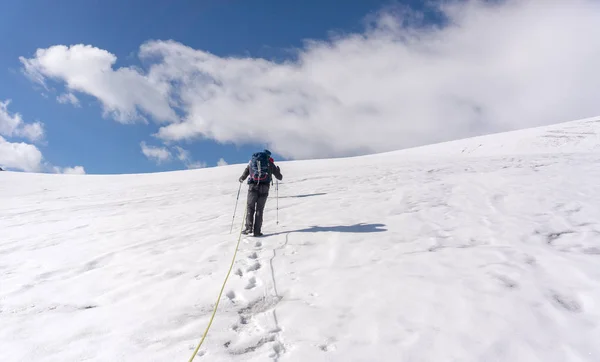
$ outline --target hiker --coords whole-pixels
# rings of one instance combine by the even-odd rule
[[[279,166],[275,166],[270,150],[264,150],[253,154],[252,158],[239,179],[240,184],[248,178],[249,187],[247,201],[247,209],[246,226],[242,233],[247,234],[253,233],[254,236],[262,236],[261,229],[263,221],[263,212],[268,196],[273,174],[279,180],[283,179]]]

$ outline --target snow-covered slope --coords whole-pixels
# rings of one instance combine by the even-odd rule
[[[428,156],[435,155],[454,156],[459,155],[481,156],[500,155],[575,153],[600,152],[600,118],[589,118],[581,120],[543,127],[533,128],[509,132],[494,134],[415,148],[404,151],[404,155],[424,155]]]
[[[211,330],[195,361],[467,361],[548,362],[600,361],[600,119],[573,122],[550,127],[488,136],[379,155],[344,159],[280,163],[285,178],[279,189],[279,226],[274,188],[267,205],[264,239],[245,238]],[[242,165],[218,168],[144,175],[94,176],[0,173],[0,361],[188,361],[206,326],[233,253],[243,213],[244,191],[240,199],[233,234],[229,234]]]

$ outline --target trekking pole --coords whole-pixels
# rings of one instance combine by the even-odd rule
[[[279,184],[277,179],[276,184],[276,202],[277,208],[276,206],[277,210],[277,226],[279,222],[278,212],[279,214],[278,198],[279,200],[278,193],[278,186]]]
[[[236,200],[235,208],[234,210],[232,222],[230,232],[231,233],[232,231],[235,218],[235,214],[237,209],[237,206],[241,189],[242,183],[241,181],[240,184],[237,195]]]

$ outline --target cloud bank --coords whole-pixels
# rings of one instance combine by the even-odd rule
[[[14,169],[30,172],[35,172],[40,171],[42,159],[43,159],[42,154],[36,146],[22,142],[13,143],[0,136],[0,164],[3,169],[13,168]]]
[[[86,174],[85,168],[82,166],[77,166],[73,167],[67,167],[63,168],[59,167],[53,167],[53,169],[54,173],[67,174],[81,175]]]
[[[4,168],[10,168],[24,171],[33,172],[40,171],[43,158],[41,152],[35,145],[24,142],[11,142],[3,137],[14,138],[20,138],[32,142],[41,141],[44,137],[44,129],[43,124],[39,122],[31,123],[26,123],[20,113],[11,113],[8,109],[11,102],[9,99],[5,101],[0,101],[0,165]]]
[[[16,113],[12,114],[8,111],[8,107],[11,102],[10,100],[3,101],[5,102],[0,101],[0,135],[8,137],[17,137],[26,139],[33,142],[40,141],[44,136],[44,131],[43,124],[39,122],[31,123],[25,123],[20,113]]]
[[[172,151],[166,147],[148,146],[145,142],[141,142],[140,144],[142,152],[148,159],[154,162],[158,165],[171,161],[173,158],[173,152],[176,152],[176,158],[189,169],[206,168],[207,164],[203,162],[194,161],[190,152],[179,146],[174,146]]]
[[[114,68],[117,57],[108,51],[88,45],[58,46],[37,50],[32,58],[21,58],[25,73],[34,81],[44,85],[49,81],[63,82],[70,92],[81,92],[95,97],[102,103],[105,115],[123,123],[151,119],[162,126],[155,136],[166,144],[182,141],[210,139],[225,143],[243,144],[260,143],[287,158],[313,158],[346,156],[385,151],[482,134],[561,122],[600,114],[600,66],[600,3],[593,0],[548,1],[516,0],[489,2],[471,0],[440,5],[438,9],[446,19],[445,26],[433,26],[422,23],[420,14],[409,11],[383,11],[367,23],[363,32],[338,35],[323,41],[307,41],[294,58],[284,62],[248,57],[221,57],[171,41],[151,41],[141,45],[138,57],[148,66],[144,70],[133,67]]]
[[[171,153],[167,148],[163,147],[148,146],[144,141],[140,143],[142,153],[149,159],[153,160],[158,164],[171,160]]]
[[[57,97],[57,101],[62,104],[72,104],[72,105],[77,107],[80,105],[79,100],[74,94],[70,93],[66,93]]]
[[[59,45],[44,49],[38,49],[33,59],[20,58],[26,73],[30,79],[45,86],[48,79],[56,79],[64,82],[69,90],[83,92],[95,97],[103,103],[105,115],[123,123],[128,123],[139,120],[146,120],[137,110],[151,114],[155,119],[173,121],[177,118],[169,104],[167,92],[168,84],[157,83],[133,68],[121,68],[113,71],[112,66],[118,59],[108,51],[85,45],[76,45],[69,47]]]
[[[189,169],[193,169],[204,168],[208,166],[205,162],[195,161],[193,159],[190,152],[178,146],[175,147],[175,148],[177,152],[177,158]]]
[[[44,124],[40,122],[29,123],[25,122],[21,114],[10,112],[8,108],[11,102],[9,99],[5,101],[0,101],[0,166],[4,169],[11,169],[29,172],[39,172],[57,169],[45,162],[41,151],[33,144],[21,141],[17,142],[10,141],[5,138],[18,138],[35,143],[43,140],[45,136]],[[81,166],[77,166],[74,168],[67,168],[75,172],[85,172]]]

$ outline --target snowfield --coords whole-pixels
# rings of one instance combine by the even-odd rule
[[[244,237],[212,327],[195,361],[337,361],[594,362],[600,361],[600,118],[445,143],[396,152],[353,158],[279,163],[284,177],[279,189],[279,226],[274,187],[267,205],[263,238]],[[0,172],[0,361],[187,361],[203,334],[232,257],[242,223],[246,186],[242,188],[233,233],[229,234],[243,164],[217,168],[142,175],[59,175]]]

